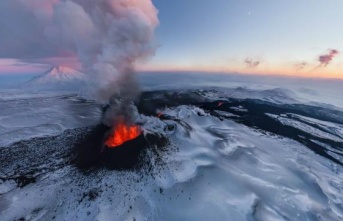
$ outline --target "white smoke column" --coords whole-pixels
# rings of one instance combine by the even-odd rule
[[[76,1],[60,1],[54,5],[53,24],[45,29],[46,36],[54,42],[62,42],[69,47],[74,48],[85,69],[90,75],[97,100],[101,102],[107,102],[113,94],[121,94],[122,87],[118,87],[118,80],[124,81],[126,74],[131,75],[133,72],[133,65],[135,61],[145,58],[154,53],[155,46],[153,41],[154,31],[158,24],[157,11],[150,0],[82,0]],[[130,75],[127,79],[133,79]],[[56,33],[61,33],[60,35],[56,35]],[[56,40],[56,36],[60,38]]]
[[[23,27],[24,31],[19,35],[11,29],[7,30],[14,35],[9,34],[8,38],[15,37],[18,42],[25,41],[24,51],[28,51],[31,43],[41,45],[43,49],[36,48],[37,57],[46,55],[58,56],[66,52],[76,55],[90,79],[90,86],[93,98],[102,103],[115,103],[116,109],[112,115],[118,115],[117,111],[124,112],[129,111],[128,105],[140,91],[134,77],[134,63],[154,54],[155,49],[154,38],[154,31],[159,22],[157,17],[158,13],[151,0],[2,0],[0,6],[4,8],[4,12],[9,11],[8,16],[13,16],[12,23],[16,20],[12,11],[19,12],[19,16],[24,15],[21,22],[27,22],[32,28]],[[21,57],[20,48],[9,51],[19,51],[14,56]],[[16,26],[8,22],[5,26]],[[37,36],[29,40],[29,36]]]

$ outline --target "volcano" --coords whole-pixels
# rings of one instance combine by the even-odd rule
[[[24,86],[29,87],[41,88],[46,89],[78,89],[86,84],[87,77],[85,74],[68,67],[62,66],[56,66],[51,68],[45,72],[34,77],[30,80],[24,84]]]
[[[77,153],[76,165],[81,169],[90,169],[98,167],[105,167],[110,170],[132,170],[137,169],[150,162],[146,158],[146,153],[149,148],[154,152],[154,148],[159,148],[166,145],[168,141],[166,137],[161,134],[148,132],[144,131],[139,125],[131,125],[126,123],[122,120],[119,120],[117,124],[112,128],[102,124],[100,124],[95,127],[76,145]]]

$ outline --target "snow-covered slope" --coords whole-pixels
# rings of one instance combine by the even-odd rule
[[[100,106],[93,102],[84,100],[74,95],[50,95],[55,93],[35,94],[34,92],[31,97],[27,96],[27,97],[20,95],[9,100],[0,98],[0,147],[3,147],[15,142],[36,137],[42,137],[48,135],[57,135],[68,129],[83,127],[96,124],[100,121],[101,113]]]
[[[120,171],[98,170],[80,171],[74,166],[70,164],[73,144],[80,137],[85,136],[76,129],[54,138],[44,138],[18,143],[0,151],[1,172],[0,187],[0,215],[3,221],[22,220],[111,220],[136,221],[185,220],[193,221],[206,220],[257,221],[282,220],[342,220],[343,216],[343,181],[343,167],[317,154],[294,140],[245,126],[230,119],[222,120],[195,106],[183,105],[164,109],[162,114],[174,120],[162,120],[153,116],[140,116],[145,131],[156,131],[169,137],[170,143],[167,147],[167,152],[159,148],[155,156],[151,151],[149,155],[151,166],[147,173],[143,171]],[[173,130],[165,131],[166,126],[172,126]]]
[[[71,68],[66,67],[62,66],[55,66],[57,67],[53,67],[47,71],[33,78],[24,84],[24,87],[31,87],[41,89],[41,88],[46,89],[78,89],[86,84],[87,75],[86,77],[86,75]]]
[[[305,103],[311,99],[298,99],[300,89],[295,90],[290,86],[275,87],[238,84],[226,89],[205,89],[217,86],[208,84],[199,89],[185,90],[180,87],[175,90],[154,91],[163,88],[159,75],[155,75],[143,84],[150,91],[143,92],[137,108],[141,114],[136,119],[145,132],[158,132],[169,139],[165,147],[147,151],[149,166],[131,171],[113,171],[95,167],[88,170],[80,170],[74,165],[75,146],[87,136],[92,127],[80,128],[100,122],[101,109],[97,104],[74,96],[60,96],[48,97],[46,92],[24,93],[17,94],[13,91],[0,94],[0,147],[0,183],[0,216],[3,221],[22,220],[144,220],[231,220],[235,221],[254,220],[258,221],[271,220],[343,220],[343,113],[334,106],[318,104],[322,102],[343,107],[343,103],[338,101],[340,89],[331,94],[312,89],[314,96],[324,98],[310,105]],[[178,83],[170,79],[165,80],[169,85]],[[334,84],[329,83],[325,87],[334,89]]]

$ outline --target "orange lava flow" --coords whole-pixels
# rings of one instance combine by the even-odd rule
[[[130,126],[126,124],[125,124],[124,120],[120,120],[116,126],[115,126],[113,134],[111,134],[105,143],[108,147],[113,148],[114,148],[121,145],[127,141],[131,140],[139,136],[142,132],[139,126],[135,125]]]

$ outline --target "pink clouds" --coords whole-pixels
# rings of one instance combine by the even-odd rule
[[[22,62],[34,64],[39,65],[47,65],[58,66],[60,65],[70,67],[74,69],[80,70],[82,68],[82,64],[81,64],[76,56],[69,56],[63,57],[60,55],[61,56],[45,58],[33,59],[23,59],[21,60]]]
[[[0,59],[0,74],[13,74],[32,73],[38,73],[46,70],[49,66],[50,65],[38,64],[34,64],[22,62],[15,59]]]
[[[323,55],[319,56],[318,60],[320,63],[319,67],[320,66],[322,66],[326,67],[333,59],[333,58],[339,54],[339,51],[334,49],[331,49],[328,54]]]
[[[22,67],[14,66],[0,66],[0,74],[21,74],[26,73],[24,74],[31,73],[40,73],[46,70],[48,68],[46,67],[41,67],[33,66],[27,65],[29,66],[20,66]]]
[[[145,56],[152,47],[147,47],[153,36],[153,31],[158,24],[157,11],[150,0],[71,0],[67,1],[59,0],[0,0],[0,25],[1,29],[0,54],[0,58],[5,58],[28,59],[54,57],[67,53],[75,55],[84,63],[88,63],[95,60],[99,57],[108,57],[109,47],[103,48],[104,44],[110,45],[118,47],[118,44],[114,45],[114,41],[123,40],[122,47],[126,47],[126,52],[131,53],[135,57]],[[113,54],[118,57],[118,53]]]

